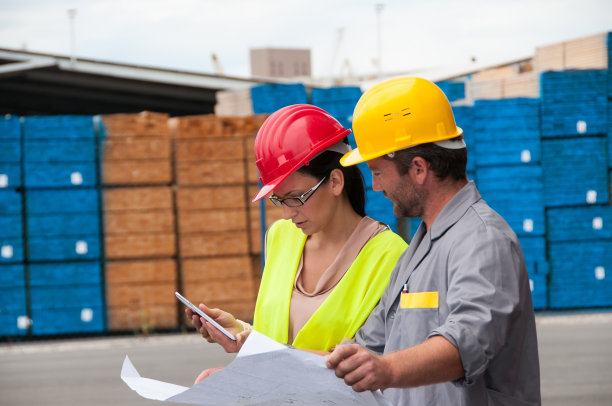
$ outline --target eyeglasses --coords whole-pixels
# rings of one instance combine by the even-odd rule
[[[277,207],[281,207],[283,203],[286,207],[299,207],[305,204],[308,200],[326,179],[324,176],[316,185],[299,196],[295,197],[289,197],[282,199],[277,197],[273,195],[269,197],[270,201]]]

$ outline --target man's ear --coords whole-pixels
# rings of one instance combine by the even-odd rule
[[[332,189],[332,193],[337,196],[341,195],[343,191],[344,187],[344,176],[343,172],[339,169],[333,169],[330,173],[329,177],[329,181]]]
[[[412,164],[412,171],[409,172],[412,177],[414,182],[420,185],[424,184],[428,176],[432,173],[429,164],[426,160],[418,156],[413,159]]]

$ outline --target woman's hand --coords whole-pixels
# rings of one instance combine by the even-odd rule
[[[194,385],[199,383],[199,382],[203,380],[209,376],[213,373],[220,370],[224,368],[225,367],[213,367],[215,368],[210,368],[203,371],[199,374],[194,383]]]
[[[211,309],[200,303],[199,308],[216,322],[236,337],[236,341],[232,340],[226,336],[214,326],[188,308],[184,310],[191,321],[193,325],[201,334],[204,339],[211,343],[217,343],[223,347],[226,352],[231,353],[238,352],[244,342],[248,336],[249,331],[244,329],[244,326],[229,313],[218,309]]]

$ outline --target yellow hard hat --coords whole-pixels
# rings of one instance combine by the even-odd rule
[[[343,166],[348,166],[379,157],[394,151],[420,144],[448,140],[462,135],[462,129],[456,126],[450,103],[440,88],[428,80],[414,77],[402,77],[384,81],[371,88],[362,95],[355,108],[353,116],[353,129],[357,148],[344,155],[340,161]],[[439,145],[449,148],[466,147],[462,140],[459,146],[451,146],[448,141]]]

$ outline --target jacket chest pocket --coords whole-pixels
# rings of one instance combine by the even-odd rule
[[[402,346],[412,346],[421,343],[428,337],[429,333],[440,325],[439,316],[439,305],[438,292],[412,292],[410,293],[402,293],[400,297],[400,302],[395,315],[395,322],[399,324],[401,335]]]

